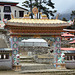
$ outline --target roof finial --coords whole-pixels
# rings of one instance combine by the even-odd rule
[[[42,12],[40,12],[41,18],[44,19],[48,19],[47,16],[48,15],[42,15]]]
[[[22,18],[28,18],[29,20],[29,14],[30,16],[31,12],[28,12],[28,14],[24,14],[24,17]]]
[[[11,18],[14,19],[13,13],[12,15],[11,13]]]
[[[36,15],[38,12],[38,8],[36,7],[35,6],[32,10],[32,11],[35,16],[35,20],[37,16]]]
[[[56,19],[58,19],[59,15],[58,13],[56,16]]]

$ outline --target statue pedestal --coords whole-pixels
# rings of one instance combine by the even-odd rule
[[[13,70],[16,71],[21,71],[21,65],[13,65]]]
[[[66,69],[65,64],[66,63],[56,63],[56,69]]]

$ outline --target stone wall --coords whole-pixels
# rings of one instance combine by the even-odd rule
[[[12,69],[12,57],[10,55],[9,59],[0,59],[0,69],[5,69],[3,70],[8,69]]]
[[[48,47],[21,47],[23,46],[19,47],[19,53],[22,54],[20,53],[26,54],[28,52],[32,52],[32,55],[36,55],[34,54],[39,55],[48,53]]]

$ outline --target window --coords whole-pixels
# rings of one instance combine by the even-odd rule
[[[74,55],[74,59],[75,61],[75,57]]]
[[[67,60],[69,60],[69,56],[67,56]]]
[[[72,60],[72,56],[70,56],[70,60]]]
[[[65,60],[67,60],[67,56],[65,56]]]
[[[6,54],[6,59],[9,59],[9,54]]]
[[[4,59],[4,55],[2,53],[1,55],[1,59]]]
[[[11,19],[11,15],[9,14],[5,14],[4,17],[4,19],[6,19],[10,20]]]
[[[4,6],[4,12],[11,12],[11,10],[10,6]]]
[[[9,54],[0,54],[0,59],[9,59]]]
[[[23,17],[24,15],[24,11],[19,11],[19,17]]]
[[[0,21],[1,19],[1,13],[0,15]]]
[[[15,18],[16,16],[16,9],[15,11]]]
[[[1,13],[1,9],[0,7],[0,11]]]

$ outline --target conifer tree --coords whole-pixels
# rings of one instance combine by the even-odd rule
[[[73,12],[72,10],[71,17],[69,18],[73,19],[71,18],[75,18],[75,9]]]
[[[43,12],[42,13],[47,15],[48,18],[50,18],[50,14],[52,16],[54,16],[54,14],[56,11],[57,10],[52,11],[51,8],[54,9],[55,7],[54,8],[54,3],[51,2],[51,0],[27,0],[23,2],[23,6],[24,6],[31,9],[29,9],[31,13],[31,17],[32,15],[33,17],[32,8],[36,6],[38,8],[39,12]],[[40,15],[39,13],[39,17],[40,19]],[[32,16],[31,18],[33,18]],[[38,19],[38,16],[37,17]]]

